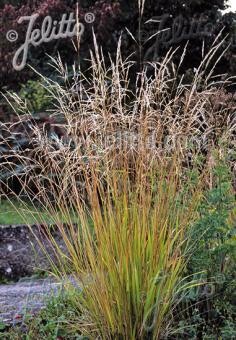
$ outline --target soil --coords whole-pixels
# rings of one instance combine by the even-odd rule
[[[33,233],[40,239],[50,256],[55,260],[55,257],[52,246],[46,236],[45,229],[41,226],[32,226],[32,232],[28,226],[0,226],[0,282],[12,281],[16,281],[23,277],[41,273],[47,271],[49,268],[49,263]],[[55,228],[53,235],[57,243],[64,252],[67,252],[63,241],[59,233]]]

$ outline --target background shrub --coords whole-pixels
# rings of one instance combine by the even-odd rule
[[[202,286],[190,290],[184,298],[184,303],[180,306],[176,315],[181,319],[178,324],[179,330],[178,335],[180,339],[184,338],[193,339],[199,338],[210,339],[216,338],[229,339],[233,339],[235,335],[234,321],[236,316],[235,310],[236,298],[236,264],[236,208],[235,193],[232,186],[232,174],[224,156],[220,159],[215,155],[215,163],[213,169],[212,188],[206,191],[202,201],[199,207],[199,218],[192,231],[190,237],[192,244],[193,253],[188,264],[188,274],[192,277],[197,278],[202,282]]]

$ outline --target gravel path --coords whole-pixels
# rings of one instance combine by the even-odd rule
[[[0,322],[7,324],[13,324],[24,322],[24,318],[28,315],[32,315],[40,311],[45,306],[47,299],[51,296],[55,296],[60,290],[63,286],[63,283],[59,283],[51,278],[47,278],[45,279],[36,280],[34,279],[27,279],[21,280],[17,283],[13,284],[0,285]]]

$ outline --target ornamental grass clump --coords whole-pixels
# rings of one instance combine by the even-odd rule
[[[186,84],[172,63],[174,53],[168,53],[162,63],[151,64],[153,70],[151,78],[145,68],[137,77],[135,85],[130,81],[129,74],[132,62],[122,60],[119,43],[116,60],[108,68],[95,43],[95,52],[91,54],[91,67],[89,75],[85,76],[74,67],[72,80],[60,59],[52,61],[60,76],[60,82],[43,78],[54,106],[53,117],[57,119],[55,125],[64,132],[60,135],[44,126],[41,130],[35,123],[29,126],[33,150],[18,148],[14,155],[5,155],[1,169],[15,177],[15,163],[20,164],[21,173],[16,175],[21,188],[21,197],[27,197],[33,206],[47,212],[54,226],[49,225],[41,214],[36,221],[42,225],[46,237],[51,244],[54,256],[50,257],[41,241],[41,246],[49,260],[52,272],[59,277],[71,275],[79,287],[74,297],[80,318],[68,320],[72,334],[78,331],[92,339],[160,339],[169,336],[175,308],[186,290],[197,283],[184,279],[186,266],[190,253],[188,237],[194,221],[197,217],[197,207],[201,193],[201,186],[208,182],[209,162],[211,151],[220,140],[224,145],[230,145],[234,125],[232,108],[224,108],[219,103],[217,111],[211,100],[223,88],[211,78],[212,69],[204,74],[221,43],[216,41],[212,51],[208,53],[195,74],[192,84]],[[188,181],[187,170],[194,167],[197,157],[204,158],[199,169],[199,183]],[[60,249],[54,235],[55,229],[59,232],[66,246]],[[13,93],[13,99],[20,101]],[[11,126],[4,126],[10,132]],[[68,285],[67,289],[75,289]]]
[[[64,242],[66,253],[57,245],[52,227],[47,225],[42,215],[39,223],[45,227],[45,236],[50,242],[56,256],[52,258],[45,252],[51,264],[52,272],[57,276],[65,278],[71,275],[79,288],[74,298],[80,317],[76,320],[68,320],[73,334],[76,330],[90,338],[113,339],[159,339],[170,331],[174,308],[181,296],[193,283],[188,283],[183,279],[188,256],[188,236],[192,223],[196,217],[196,209],[199,199],[200,191],[189,190],[188,196],[180,195],[180,178],[177,165],[170,161],[165,164],[159,162],[158,167],[154,161],[144,168],[140,158],[132,169],[125,163],[121,169],[102,168],[103,175],[101,180],[101,169],[96,163],[90,164],[90,172],[85,178],[87,198],[86,202],[81,199],[75,184],[75,173],[65,168],[58,175],[60,194],[55,187],[44,193],[44,208],[51,217]],[[58,200],[51,201],[51,194],[57,194]],[[71,183],[69,195],[66,183]],[[73,289],[68,284],[67,289]],[[45,245],[41,244],[43,250]]]
[[[185,280],[184,276],[190,250],[188,237],[193,223],[197,216],[196,211],[201,193],[200,187],[189,185],[184,194],[181,188],[181,162],[177,156],[167,159],[158,160],[140,152],[130,164],[129,155],[117,154],[119,162],[110,163],[110,157],[100,160],[88,159],[84,165],[84,189],[86,193],[85,201],[76,184],[77,168],[68,166],[68,159],[65,155],[65,162],[57,173],[54,168],[54,181],[56,175],[58,184],[54,183],[43,192],[43,202],[41,208],[46,210],[54,224],[54,228],[45,221],[43,215],[39,216],[39,223],[44,226],[44,233],[54,251],[54,256],[50,257],[42,241],[38,240],[50,263],[52,272],[60,278],[70,277],[78,288],[73,298],[80,316],[76,319],[68,320],[72,334],[78,332],[91,338],[112,339],[158,339],[169,334],[175,307],[187,289],[196,283]],[[55,229],[61,234],[65,247],[59,248],[55,236]],[[68,284],[66,288],[70,290],[75,288]],[[40,185],[40,181],[35,181],[35,185]]]
[[[79,228],[72,228],[74,235],[66,236],[63,230],[64,239],[69,251],[69,259],[71,271],[79,281],[82,289],[76,296],[76,301],[81,317],[73,323],[73,327],[91,338],[112,339],[158,339],[167,335],[170,330],[174,307],[184,290],[188,289],[192,283],[186,283],[183,278],[188,256],[188,241],[187,237],[192,223],[196,216],[195,211],[199,196],[199,192],[192,193],[187,199],[179,196],[179,180],[175,167],[165,168],[160,162],[158,174],[152,169],[138,168],[134,182],[130,177],[129,168],[110,171],[106,179],[106,188],[93,170],[87,184],[89,209],[85,208],[84,204],[79,201],[76,208],[80,219]],[[66,259],[60,270],[65,275],[68,268]]]

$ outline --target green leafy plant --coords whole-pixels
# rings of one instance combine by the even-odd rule
[[[34,114],[34,113],[41,112],[51,107],[52,105],[52,100],[48,94],[48,92],[43,85],[39,80],[30,80],[23,84],[19,92],[19,97],[25,102],[26,106],[31,113]]]
[[[179,315],[181,319],[179,326],[180,333],[184,336],[193,339],[200,337],[206,339],[211,339],[216,336],[223,339],[233,339],[235,334],[233,323],[236,315],[235,307],[236,297],[235,293],[236,287],[236,265],[236,231],[235,227],[236,215],[235,197],[232,185],[232,175],[226,158],[215,155],[215,163],[213,167],[212,188],[206,191],[202,202],[199,207],[199,219],[192,230],[191,238],[194,251],[190,259],[188,266],[188,273],[199,279],[202,283],[201,287],[191,289],[185,297],[185,304],[180,306]],[[181,309],[186,311],[182,314]]]

